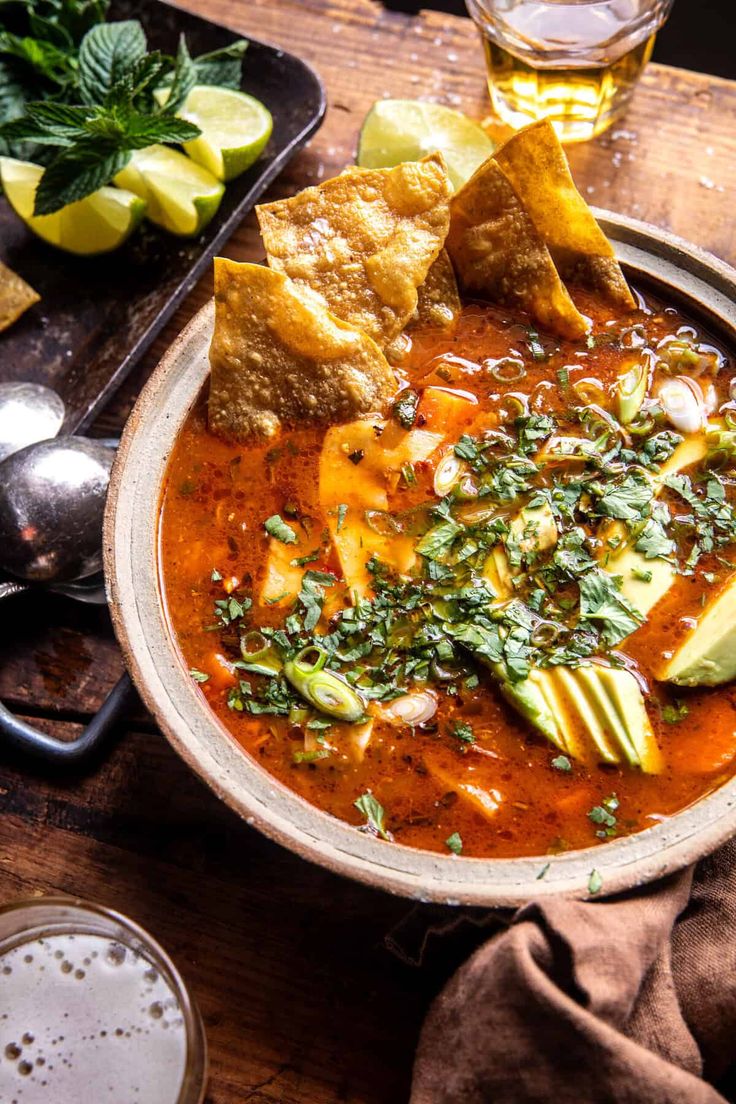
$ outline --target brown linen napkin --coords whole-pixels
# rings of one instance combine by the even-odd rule
[[[518,911],[507,929],[489,940],[461,967],[436,1000],[423,1027],[415,1063],[411,1104],[525,1104],[539,1101],[572,1104],[722,1104],[725,1099],[709,1082],[720,1079],[736,1057],[736,840],[696,867],[635,892],[602,901],[580,902],[551,898],[529,903]]]

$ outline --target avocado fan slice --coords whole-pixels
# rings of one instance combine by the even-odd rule
[[[657,678],[683,686],[713,686],[725,683],[736,677],[736,574],[733,574],[705,607],[694,628],[675,651],[659,674]]]

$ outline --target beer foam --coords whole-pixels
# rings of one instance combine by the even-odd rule
[[[168,982],[148,959],[127,945],[93,933],[52,934],[31,940],[0,954],[0,1103],[10,1104],[176,1104],[184,1077],[187,1041],[180,1003]]]

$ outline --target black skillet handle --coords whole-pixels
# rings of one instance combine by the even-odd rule
[[[46,734],[15,717],[5,706],[0,703],[0,736],[5,744],[20,752],[31,755],[47,763],[57,765],[76,765],[92,757],[102,746],[126,708],[135,699],[135,690],[126,672],[112,690],[98,712],[78,737],[71,741],[62,741]]]

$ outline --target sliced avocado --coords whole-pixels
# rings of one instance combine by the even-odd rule
[[[627,425],[634,420],[640,409],[647,392],[648,382],[648,372],[646,366],[639,361],[635,363],[619,376],[617,387],[617,403],[619,419],[623,425]]]
[[[511,570],[504,549],[497,545],[493,547],[485,561],[483,569],[483,578],[490,586],[497,601],[507,599],[513,593]]]
[[[633,674],[624,668],[612,668],[596,665],[595,669],[600,687],[605,690],[625,731],[626,744],[630,747],[629,761],[631,765],[638,765],[644,772],[653,774],[660,773],[663,767],[660,751],[647,713],[643,695],[639,684]]]
[[[696,625],[672,656],[658,676],[661,681],[670,681],[682,686],[720,685],[736,677],[736,575],[734,573],[706,606]]]
[[[662,558],[647,559],[644,555],[631,546],[626,546],[616,555],[609,558],[605,564],[605,569],[612,574],[622,577],[621,593],[643,616],[647,616],[672,585],[677,577],[677,571],[674,565]]]
[[[676,447],[672,454],[659,470],[654,481],[660,481],[665,477],[681,471],[701,461],[706,455],[707,451],[706,434],[699,432],[687,436],[681,444]],[[716,428],[722,423],[710,422],[710,426]]]
[[[562,716],[551,708],[545,692],[545,686],[550,672],[541,670],[533,670],[527,678],[516,683],[502,677],[498,685],[502,694],[515,709],[561,751],[572,754],[565,738]],[[495,673],[500,674],[500,665],[495,665]]]
[[[525,680],[515,683],[503,678],[503,666],[495,664],[492,669],[499,680],[499,688],[508,702],[555,746],[575,759],[614,763],[625,762],[648,773],[658,773],[662,768],[661,759],[639,684],[631,672],[622,668],[612,668],[596,663],[573,667],[535,668]]]
[[[524,557],[547,550],[556,544],[558,535],[557,524],[551,506],[545,501],[538,506],[522,508],[509,522],[509,537]],[[488,555],[483,568],[483,577],[489,584],[497,600],[505,600],[513,594],[513,576],[519,572],[520,568],[511,566],[506,552],[500,545],[496,545]]]
[[[601,710],[595,696],[588,694],[586,685],[582,677],[582,668],[559,667],[553,672],[567,700],[568,705],[577,727],[591,739],[597,750],[597,756],[602,762],[616,763],[621,761],[621,755],[615,741],[611,739],[611,710]]]
[[[552,547],[557,543],[558,533],[556,520],[552,509],[548,501],[545,500],[536,507],[524,506],[509,524],[509,533],[516,546],[524,556],[534,555]]]

